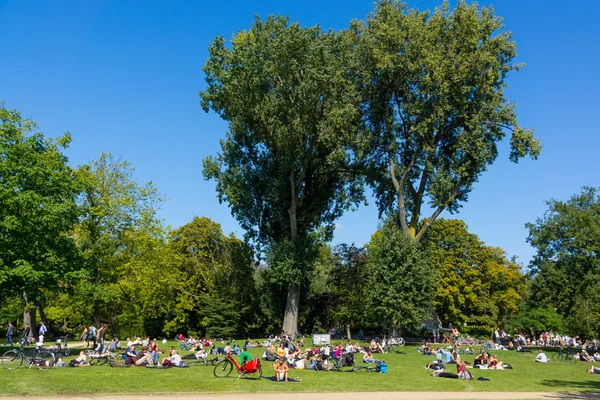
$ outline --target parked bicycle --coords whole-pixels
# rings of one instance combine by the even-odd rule
[[[247,374],[251,374],[258,373],[258,377],[255,379],[261,379],[262,375],[262,367],[259,359],[255,359],[241,362],[241,365],[237,363],[230,353],[226,354],[226,358],[216,364],[213,372],[215,377],[219,378],[223,378],[227,377],[231,373],[234,366],[238,372],[238,379],[243,376],[245,377]],[[242,360],[244,358],[242,353]]]
[[[36,346],[36,347],[32,356],[26,356],[24,345],[17,349],[10,350],[4,353],[1,360],[2,365],[6,369],[14,369],[19,368],[25,360],[29,366],[29,370],[33,366],[41,370],[46,370],[53,366],[55,362],[54,354],[46,349],[43,349],[41,344]]]
[[[553,354],[552,359],[554,361],[558,362],[565,361],[573,363],[575,363],[579,360],[576,358],[574,353],[569,352],[567,349],[564,349],[560,346],[557,352]]]
[[[93,366],[100,366],[105,364],[110,361],[111,362],[117,362],[122,360],[123,356],[117,353],[113,353],[107,350],[103,353],[99,353],[94,350],[87,350],[86,353],[88,359],[88,363]]]
[[[65,335],[67,336],[62,336],[57,339],[54,345],[51,349],[49,349],[51,352],[55,354],[55,358],[57,358],[63,356],[69,356],[70,354],[70,349],[68,346],[68,339],[69,335]]]

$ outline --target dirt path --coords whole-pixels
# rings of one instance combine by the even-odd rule
[[[539,399],[600,399],[600,393],[561,393],[527,392],[371,392],[358,392],[356,393],[268,393],[261,394],[257,393],[245,394],[190,394],[152,395],[148,394],[142,395],[114,395],[104,396],[88,395],[43,397],[44,400],[145,400],[150,397],[154,400],[262,400],[320,400],[325,397],[329,400],[444,400],[455,400],[462,399],[475,400],[479,399],[484,400]],[[24,397],[15,396],[11,397],[0,397],[0,400],[31,400],[33,397]]]

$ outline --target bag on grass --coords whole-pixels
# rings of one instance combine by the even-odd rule
[[[503,364],[504,369],[513,369],[513,368],[510,364],[506,363],[507,364]]]

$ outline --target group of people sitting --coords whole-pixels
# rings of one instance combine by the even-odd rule
[[[354,365],[354,354],[363,354],[362,358],[365,363],[372,363],[376,365],[382,364],[383,360],[377,360],[373,355],[374,351],[382,352],[377,343],[373,343],[373,347],[367,343],[363,346],[358,343],[352,343],[352,341],[342,342],[332,346],[328,345],[307,347],[303,350],[298,342],[292,340],[284,339],[277,347],[273,341],[263,354],[262,359],[268,361],[278,361],[283,360],[289,369],[329,370],[334,368],[333,360],[337,360],[340,363]]]
[[[460,354],[455,350],[433,347],[435,348],[431,350],[426,342],[422,347],[421,352],[426,355],[434,355],[435,359],[427,364],[424,368],[431,369],[436,371],[434,376],[440,376],[438,371],[446,369],[445,364],[454,364],[458,366],[465,365],[462,368],[497,369],[512,368],[498,359],[496,354],[491,355],[487,350],[482,350],[475,358],[472,366],[467,366],[468,363],[462,360]],[[443,375],[440,377],[447,377],[456,378],[456,376],[449,376]],[[471,378],[463,378],[467,380]],[[428,351],[424,349],[429,349]],[[461,374],[466,376],[466,374]]]

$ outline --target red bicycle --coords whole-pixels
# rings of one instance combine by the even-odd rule
[[[253,374],[258,373],[258,377],[255,379],[261,379],[262,375],[262,367],[259,359],[251,359],[250,353],[241,353],[241,365],[237,363],[231,354],[227,354],[225,359],[219,362],[215,367],[213,372],[215,377],[222,378],[228,377],[234,367],[234,365],[238,372],[238,379],[243,376],[244,377],[248,374]]]

